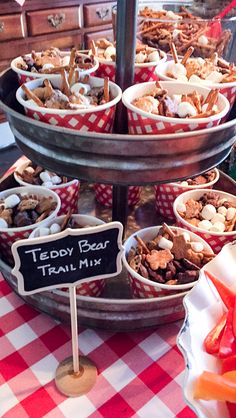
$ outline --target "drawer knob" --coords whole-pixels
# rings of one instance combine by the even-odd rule
[[[0,32],[4,32],[4,22],[0,21]]]
[[[109,8],[108,8],[102,7],[104,8],[96,9],[96,13],[98,17],[102,20],[104,20],[109,14]]]
[[[58,28],[65,20],[65,14],[61,13],[60,14],[50,15],[47,16],[47,19],[50,26],[54,28]]]

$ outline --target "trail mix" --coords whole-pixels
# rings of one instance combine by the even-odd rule
[[[198,17],[193,15],[190,11],[183,7],[180,8],[180,12],[176,13],[170,11],[162,10],[156,11],[150,8],[146,7],[144,9],[139,11],[139,25],[137,35],[142,41],[153,47],[159,48],[168,53],[170,52],[170,43],[175,42],[177,51],[179,55],[184,55],[187,50],[190,46],[194,47],[194,56],[210,57],[216,51],[221,57],[225,52],[233,35],[230,30],[223,30],[220,37],[210,33],[208,22],[203,20]]]
[[[184,203],[180,203],[176,208],[180,216],[187,222],[197,227],[205,230],[211,232],[233,232],[236,228],[236,204],[226,198],[222,198],[220,195],[215,192],[206,192],[198,199],[194,199],[190,198]]]
[[[29,184],[36,185],[41,185],[45,187],[50,187],[68,182],[68,181],[67,177],[57,175],[57,174],[44,169],[43,167],[36,165],[30,161],[28,165],[21,171],[23,172],[16,171],[16,175],[23,181]]]
[[[89,81],[90,79],[88,75],[79,79],[79,72],[74,73],[74,70],[72,66],[72,71],[69,71],[69,76],[64,69],[61,72],[61,85],[60,89],[52,86],[54,85],[47,79],[42,80],[42,86],[36,88],[31,90],[24,84],[21,86],[28,100],[32,100],[32,104],[35,104],[40,107],[55,109],[65,109],[69,110],[84,109],[101,105],[106,103],[112,100],[109,90],[109,79],[104,77],[104,85],[100,87],[92,87]]]
[[[219,112],[217,105],[218,95],[218,90],[213,88],[205,98],[194,89],[192,93],[184,94],[178,94],[168,95],[168,91],[162,88],[161,83],[156,82],[155,86],[149,94],[133,100],[132,104],[142,110],[149,113],[174,118],[187,118],[192,119],[209,117]]]
[[[81,55],[76,49],[77,48],[72,48],[71,52],[66,55],[65,56],[65,52],[60,51],[58,48],[52,47],[39,53],[32,51],[30,55],[24,55],[20,58],[16,64],[17,68],[27,71],[35,73],[44,73],[48,74],[59,73],[63,69],[68,72],[72,65],[75,69],[81,70],[85,70],[94,67],[95,63],[94,56],[90,55],[86,56]]]
[[[211,170],[209,171],[204,173],[200,175],[177,183],[178,184],[179,184],[182,186],[194,186],[203,185],[211,182],[215,179],[216,175],[216,171],[215,170]]]
[[[204,59],[200,57],[196,58],[190,58],[194,51],[194,47],[189,47],[186,53],[182,59],[179,59],[177,53],[176,48],[174,43],[171,43],[171,50],[174,62],[170,62],[167,68],[165,75],[171,78],[176,79],[180,81],[185,81],[199,84],[210,84],[214,85],[216,83],[228,83],[236,81],[236,68],[233,64],[228,62],[222,58],[219,58],[218,54],[214,53],[210,58],[206,58]]]
[[[128,256],[128,262],[131,268],[143,277],[156,282],[168,285],[186,284],[197,280],[199,276],[199,272],[200,268],[212,259],[215,255],[205,251],[202,243],[191,241],[190,236],[187,232],[177,232],[171,229],[164,223],[158,233],[151,241],[145,242],[136,234],[137,246],[131,249]]]
[[[104,38],[102,38],[91,42],[91,51],[92,55],[104,60],[113,62],[116,61],[116,49],[115,44],[111,42]],[[137,41],[136,48],[135,63],[140,64],[150,62],[158,62],[164,57],[164,53],[159,49],[145,45]]]
[[[45,219],[56,207],[56,203],[52,197],[44,197],[31,194],[12,194],[4,199],[0,199],[0,228],[9,228],[22,227],[34,224],[39,222]]]
[[[61,224],[57,222],[52,223],[49,227],[47,227],[43,226],[38,229],[38,236],[42,237],[43,236],[54,235],[52,234],[58,233],[63,231],[67,228],[76,229],[91,227],[91,225],[83,225],[79,224],[76,220],[71,214],[69,211],[65,216]]]

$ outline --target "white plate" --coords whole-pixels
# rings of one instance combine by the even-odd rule
[[[189,293],[184,297],[184,305],[186,313],[183,325],[177,337],[177,344],[185,360],[184,396],[187,403],[193,410],[199,418],[229,418],[228,410],[224,402],[212,401],[205,401],[193,399],[193,386],[196,378],[205,370],[216,372],[220,372],[221,362],[215,356],[207,354],[204,350],[203,345],[204,338],[220,318],[225,310],[225,307],[213,285],[207,280],[204,273],[204,269],[212,273],[222,281],[230,286],[235,286],[236,256],[236,242],[225,245],[218,255],[201,270],[199,279],[197,283]]]

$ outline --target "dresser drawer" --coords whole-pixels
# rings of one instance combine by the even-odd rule
[[[105,38],[110,41],[112,41],[114,40],[113,31],[112,29],[108,30],[96,32],[88,33],[85,34],[85,47],[88,48],[90,47],[90,41],[92,40],[96,40],[100,38]]]
[[[21,21],[21,14],[12,14],[8,15],[4,15],[0,16],[0,42],[12,39],[16,39],[23,38],[23,25]]]
[[[80,7],[67,7],[65,8],[59,8],[43,10],[39,11],[35,11],[27,13],[27,20],[29,33],[31,36],[40,35],[48,33],[52,33],[76,29],[80,27]]]
[[[112,21],[112,7],[117,4],[115,3],[117,2],[112,2],[108,3],[102,3],[87,5],[84,6],[84,26],[86,27],[97,26],[111,23]]]

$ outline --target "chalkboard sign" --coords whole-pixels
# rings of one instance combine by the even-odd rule
[[[121,259],[123,249],[122,244],[122,235],[123,227],[121,223],[117,222],[113,222],[103,225],[78,229],[67,229],[57,234],[43,237],[21,240],[13,244],[12,251],[15,262],[15,266],[11,272],[18,278],[18,288],[20,294],[32,294],[44,290],[63,287],[69,287],[81,283],[103,278],[108,278],[120,273],[122,268]]]

